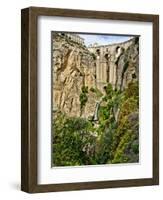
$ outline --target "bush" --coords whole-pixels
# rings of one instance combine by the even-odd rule
[[[53,125],[53,162],[55,166],[62,166],[85,165],[97,164],[116,163],[122,163],[137,162],[139,159],[139,91],[138,82],[131,82],[128,86],[124,91],[116,90],[118,91],[113,90],[111,84],[108,84],[105,89],[106,90],[106,94],[102,99],[99,109],[98,114],[99,119],[98,123],[94,127],[94,122],[87,119],[79,118],[75,118],[69,117],[60,112],[56,114]],[[81,109],[84,107],[88,99],[88,87],[84,86],[81,88],[80,101],[81,105]],[[90,92],[98,93],[98,89],[94,88],[90,88]]]
[[[83,94],[84,93],[88,93],[88,86],[82,86],[81,90]]]
[[[80,95],[80,104],[81,110],[82,110],[86,103],[88,99],[87,95],[88,91],[88,87],[84,86],[82,86],[81,91],[82,91]]]
[[[101,91],[97,88],[95,88],[91,87],[90,90],[91,92],[95,93],[97,97],[102,97],[103,95]]]
[[[95,88],[91,87],[90,90],[91,92],[95,93],[96,92]]]
[[[113,92],[113,89],[111,84],[109,83],[105,88],[106,95],[110,95],[108,96],[111,97]]]
[[[128,88],[126,88],[125,93],[125,97],[126,99],[131,97],[135,97],[133,98],[136,99],[138,102],[139,98],[139,88],[137,80],[136,82],[131,82],[128,84]]]
[[[88,133],[92,130],[92,126],[90,122],[84,119],[80,118],[66,118],[68,117],[61,115],[63,114],[59,114],[55,120],[53,126],[53,162],[54,166],[66,166],[83,165],[90,164],[94,161],[92,161],[93,157],[94,146],[89,146],[89,144],[94,144],[95,146],[95,138],[91,135]]]

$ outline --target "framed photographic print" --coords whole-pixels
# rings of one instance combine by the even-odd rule
[[[21,56],[22,64],[22,86],[21,91],[22,95],[21,158],[21,189],[28,193],[44,192],[121,187],[159,185],[159,19],[159,15],[108,12],[31,7],[22,9],[21,15],[22,23],[21,36],[22,52]]]

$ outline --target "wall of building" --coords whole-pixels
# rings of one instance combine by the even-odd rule
[[[79,36],[79,35],[72,33],[59,33],[64,35],[67,36],[68,39],[79,44],[84,45],[84,39]]]
[[[111,83],[114,89],[116,85],[117,76],[117,72],[118,68],[117,67],[116,62],[119,57],[123,52],[124,51],[126,51],[128,47],[132,45],[135,39],[131,39],[127,41],[126,42],[99,46],[95,45],[95,46],[88,47],[89,51],[93,53],[96,57],[96,76],[97,88],[101,90],[102,92],[103,88],[108,84],[106,83]]]

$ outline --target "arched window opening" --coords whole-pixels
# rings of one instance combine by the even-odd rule
[[[116,48],[116,52],[118,52],[120,50],[120,46],[117,46]]]
[[[105,59],[108,59],[108,53],[107,53],[104,55]]]
[[[96,51],[97,55],[100,55],[100,49],[97,49]]]
[[[136,79],[136,74],[134,74],[136,73],[132,74],[132,78],[135,79]]]

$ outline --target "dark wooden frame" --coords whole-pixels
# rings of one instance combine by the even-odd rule
[[[122,13],[81,10],[60,9],[52,8],[29,7],[21,10],[21,81],[21,161],[21,190],[29,193],[61,191],[91,189],[97,189],[119,187],[139,186],[158,185],[159,183],[159,15]],[[58,16],[82,18],[100,19],[107,20],[105,19],[132,21],[149,22],[153,22],[153,178],[137,179],[128,180],[108,181],[73,183],[38,185],[37,180],[37,20],[38,16]]]

